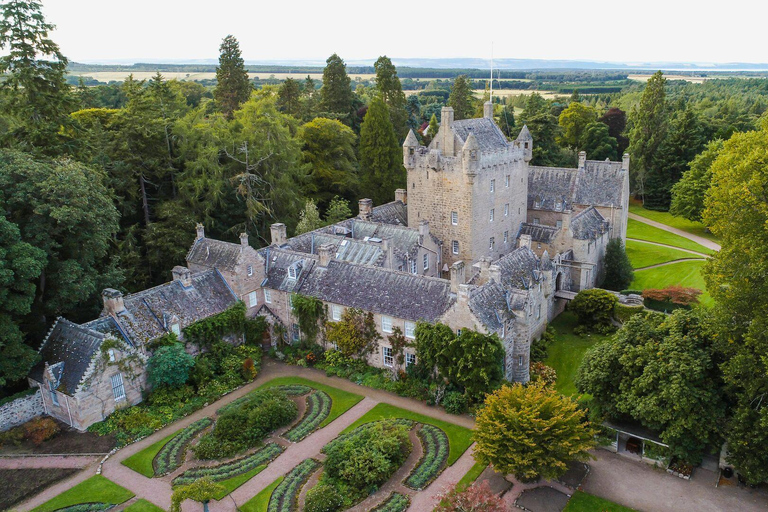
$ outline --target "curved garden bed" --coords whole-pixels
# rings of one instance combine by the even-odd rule
[[[108,503],[100,503],[89,503],[79,504],[59,509],[55,512],[95,512],[104,511],[112,508],[116,506],[116,505]]]
[[[305,414],[299,423],[282,436],[293,442],[298,442],[316,430],[323,421],[329,416],[332,403],[331,397],[323,391],[317,390],[308,395],[306,399],[307,403]]]
[[[397,492],[393,492],[384,502],[377,507],[371,510],[371,512],[405,512],[410,505],[410,498]]]
[[[441,473],[444,468],[448,458],[449,448],[449,443],[447,434],[442,430],[432,425],[424,424],[418,432],[424,450],[424,454],[421,460],[406,480],[405,485],[416,490],[421,490],[425,488]]]
[[[254,453],[229,462],[213,466],[202,466],[193,468],[184,472],[173,480],[173,485],[186,485],[192,483],[200,478],[207,477],[216,482],[226,480],[249,472],[263,465],[267,464],[273,460],[285,450],[280,445],[270,442],[262,448]]]
[[[296,509],[296,503],[302,487],[314,471],[319,467],[320,463],[316,460],[311,458],[303,461],[291,470],[277,486],[270,497],[268,508],[268,512],[290,512]]]
[[[213,423],[211,419],[206,417],[191,424],[185,428],[171,439],[162,447],[153,460],[153,465],[156,476],[161,476],[172,472],[179,468],[183,463],[186,450],[189,445],[198,434],[207,428]]]

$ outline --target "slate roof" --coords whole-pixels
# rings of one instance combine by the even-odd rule
[[[620,207],[622,203],[624,176],[621,166],[621,162],[587,161],[583,169],[539,167],[535,166],[529,167],[528,202],[528,209],[534,209],[557,210],[557,201],[563,201],[562,209],[569,209],[572,204],[607,207]]]
[[[536,224],[522,223],[517,238],[521,235],[530,235],[532,241],[543,243],[551,243],[555,236],[559,228],[540,224]]]
[[[266,276],[262,286],[271,289],[289,292],[297,292],[306,278],[315,266],[317,257],[313,255],[292,251],[287,249],[270,247],[259,252],[266,260]],[[296,279],[289,278],[289,267],[294,266],[297,268]]]
[[[190,263],[201,265],[211,268],[216,268],[228,271],[233,271],[242,251],[242,245],[238,244],[205,238],[195,240],[187,256],[186,260]]]
[[[357,240],[364,240],[370,238],[386,239],[392,248],[394,253],[401,257],[412,257],[417,253],[420,243],[420,235],[417,229],[410,228],[388,224],[383,224],[356,219],[352,221],[351,227],[353,238]]]
[[[294,251],[312,254],[318,254],[319,246],[331,243],[334,247],[336,259],[347,262],[380,266],[383,262],[384,252],[381,243],[368,242],[347,237],[319,232],[311,232],[289,239],[284,246]]]
[[[575,239],[584,240],[593,240],[604,234],[608,229],[608,223],[596,208],[591,207],[574,216],[571,220],[570,228]]]
[[[460,142],[459,149],[465,143],[470,134],[474,135],[480,150],[485,151],[492,151],[505,150],[509,144],[505,136],[492,120],[484,117],[454,121],[451,125],[451,129]]]
[[[175,316],[181,329],[197,321],[225,311],[238,300],[216,268],[191,275],[192,285],[187,288],[183,287],[180,281],[174,281],[133,294],[124,297],[125,311],[118,314],[117,320],[122,329],[135,345],[145,344],[169,332],[171,327],[171,321]]]
[[[446,280],[387,270],[375,267],[349,264],[332,260],[326,268],[315,266],[301,285],[300,292],[328,302],[407,320],[434,322],[444,314],[455,300],[450,293],[450,282]]]
[[[577,171],[576,169],[542,167],[530,166],[529,170],[528,187],[528,209],[535,209],[556,210],[557,201],[562,202],[561,210],[570,208]]]
[[[501,270],[502,285],[508,288],[513,288],[526,289],[531,281],[537,282],[539,278],[539,264],[538,259],[535,254],[530,248],[524,247],[520,247],[492,263],[499,266]]]
[[[469,300],[469,308],[478,319],[488,328],[494,330],[500,330],[503,325],[503,321],[511,318],[510,309],[506,299],[506,292],[504,288],[501,284],[494,282],[489,282],[484,285],[471,292]]]
[[[83,325],[79,325],[59,317],[43,343],[39,351],[42,359],[30,370],[29,377],[42,384],[46,363],[51,366],[52,373],[58,378],[58,389],[72,397],[89,368],[91,361],[105,339],[106,335]]]
[[[400,201],[394,201],[373,208],[371,218],[373,222],[406,226],[408,225],[407,205]]]

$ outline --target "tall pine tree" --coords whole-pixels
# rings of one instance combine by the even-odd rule
[[[470,117],[474,111],[472,94],[471,81],[466,75],[458,75],[454,81],[447,104],[454,109],[454,119],[459,120],[466,119]]]
[[[231,119],[234,111],[238,109],[249,97],[252,89],[244,63],[238,41],[234,36],[228,35],[223,39],[220,49],[219,65],[216,71],[216,76],[218,83],[214,91],[214,95],[220,110],[226,117]]]
[[[335,53],[327,59],[323,74],[323,84],[320,91],[321,95],[320,107],[324,116],[336,118],[348,126],[352,126],[353,120],[353,92],[351,86],[351,81],[346,71],[346,66],[344,61]]]
[[[390,118],[399,141],[403,141],[407,135],[408,129],[408,112],[406,108],[406,100],[396,68],[388,57],[382,56],[375,62],[374,66],[376,73],[376,87],[381,98],[387,105],[390,112]]]
[[[653,174],[661,171],[657,167],[657,155],[661,145],[667,136],[668,124],[668,109],[665,94],[665,79],[662,72],[658,70],[648,81],[642,96],[639,108],[632,111],[632,129],[630,133],[630,148],[633,163],[630,174],[631,183],[636,191],[643,195],[645,202],[645,185],[648,180],[654,181]]]
[[[406,175],[402,161],[402,149],[398,143],[391,123],[387,106],[381,98],[376,97],[371,103],[363,121],[360,134],[359,159],[364,192],[378,205],[389,201],[395,189],[404,187]]]

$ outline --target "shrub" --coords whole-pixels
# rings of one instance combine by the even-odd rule
[[[58,425],[53,419],[49,418],[38,417],[29,421],[23,425],[24,433],[24,437],[36,446],[38,446],[53,437],[61,431]]]
[[[661,302],[668,302],[683,306],[689,306],[698,303],[698,296],[702,294],[702,290],[694,288],[689,288],[678,286],[670,286],[663,289],[647,289],[642,292],[643,298]]]
[[[194,365],[194,358],[185,351],[184,347],[180,342],[174,345],[159,347],[149,359],[147,366],[147,373],[150,384],[154,387],[178,387],[183,385],[188,379],[190,370]]]
[[[335,512],[343,508],[344,500],[336,488],[332,485],[326,482],[321,482],[307,492],[305,503],[305,512]]]
[[[472,511],[495,512],[505,512],[507,509],[502,499],[493,492],[488,481],[484,481],[478,485],[473,485],[462,491],[459,490],[458,486],[454,486],[439,496],[440,500],[439,505],[435,508],[435,512],[457,512]]]
[[[5,443],[10,443],[15,446],[19,446],[25,438],[25,433],[23,427],[17,427],[9,430],[5,432],[0,433],[0,449]]]
[[[217,484],[206,478],[202,478],[191,484],[177,487],[173,492],[172,499],[171,512],[181,512],[181,503],[186,499],[190,499],[204,503],[209,501],[219,495],[227,491],[222,485]]]
[[[584,326],[589,329],[593,329],[599,325],[610,325],[614,307],[618,300],[615,295],[607,291],[595,288],[595,289],[582,290],[576,296],[568,305],[568,309],[572,311],[577,315],[579,325]]]
[[[540,362],[535,362],[530,364],[530,377],[532,382],[537,382],[542,381],[546,385],[554,385],[557,379],[557,374],[555,369]]]
[[[454,391],[445,393],[442,404],[446,411],[451,414],[462,414],[466,412],[468,408],[468,399],[464,394]]]
[[[634,314],[642,313],[645,309],[643,305],[628,305],[622,304],[617,302],[614,308],[614,312],[613,314],[616,319],[622,323],[624,323],[630,319]]]
[[[602,286],[611,290],[620,290],[630,284],[634,277],[634,273],[632,265],[626,253],[622,238],[614,238],[608,242],[604,258],[605,274]]]
[[[532,362],[543,361],[547,358],[549,345],[555,340],[556,332],[552,326],[548,326],[539,338],[534,340],[531,345],[530,352],[530,359]]]

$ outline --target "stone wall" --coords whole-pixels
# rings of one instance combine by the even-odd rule
[[[0,431],[5,431],[22,424],[37,416],[44,415],[44,410],[40,391],[38,390],[33,394],[18,398],[1,406],[0,407]]]

